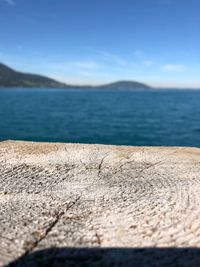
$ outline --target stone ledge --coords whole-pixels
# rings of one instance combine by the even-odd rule
[[[54,247],[60,252],[64,248],[70,248],[66,254],[66,259],[80,248],[99,248],[99,254],[103,248],[115,248],[120,255],[120,250],[128,251],[151,247],[151,249],[169,248],[196,248],[195,264],[200,262],[198,247],[200,247],[200,223],[199,219],[200,209],[200,149],[196,148],[161,147],[136,147],[70,144],[8,141],[0,143],[0,266],[4,266],[20,257],[30,257],[34,254],[39,256],[40,251]],[[99,265],[93,266],[111,266],[115,264],[120,266],[120,257],[114,259],[110,264],[105,260]],[[148,266],[161,266],[170,256],[156,257],[158,264]],[[132,266],[132,262],[127,259],[126,266]],[[76,261],[72,260],[73,266],[79,266]],[[91,261],[90,266],[97,263]],[[31,266],[29,262],[23,266]],[[171,265],[169,266],[185,266],[185,265]]]

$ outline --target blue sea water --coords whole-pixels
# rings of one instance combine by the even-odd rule
[[[86,143],[112,144],[129,145],[168,146],[193,146],[200,147],[200,91],[196,90],[166,90],[126,91],[109,90],[107,91],[98,90],[60,89],[0,89],[0,140],[12,139],[17,140],[46,141]]]

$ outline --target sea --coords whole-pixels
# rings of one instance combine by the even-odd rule
[[[79,89],[46,89],[36,88],[32,89],[28,88],[6,89],[0,88],[0,141],[7,140],[18,140],[52,142],[79,143],[112,144],[117,145],[142,146],[185,146],[200,147],[200,90],[181,90],[165,89],[125,91],[111,90]]]

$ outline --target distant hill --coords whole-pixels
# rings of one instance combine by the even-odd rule
[[[53,79],[43,76],[34,74],[24,73],[16,71],[9,67],[4,64],[0,63],[0,87],[26,87],[35,88],[33,87],[42,88],[75,88],[84,89],[88,88],[93,89],[106,89],[127,90],[149,89],[151,88],[147,85],[142,83],[130,81],[120,81],[108,84],[97,86],[89,86],[71,85],[59,82]]]
[[[53,88],[57,87],[61,88],[69,86],[67,85],[59,82],[53,79],[42,76],[41,75],[29,74],[16,71],[9,67],[1,63],[0,64],[0,87],[48,87]]]
[[[117,82],[116,82],[99,86],[99,88],[106,89],[110,89],[127,90],[144,89],[150,89],[151,87],[145,84],[137,82],[131,81],[119,81]]]

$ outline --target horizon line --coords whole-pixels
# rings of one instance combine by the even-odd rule
[[[64,84],[68,86],[72,86],[95,87],[100,86],[107,85],[118,82],[134,82],[141,83],[154,89],[189,89],[200,90],[200,84],[196,84],[186,85],[178,83],[174,84],[168,84],[164,85],[164,83],[149,82],[147,81],[136,79],[112,79],[109,81],[96,82],[96,83],[88,81],[89,82],[77,82],[73,80],[72,81],[68,80],[68,81],[65,80],[60,77],[49,74],[38,73],[20,70],[14,68],[9,66],[9,64],[0,62],[3,65],[17,72],[20,72],[24,74],[30,74],[42,76],[52,79],[56,80],[56,81]]]

